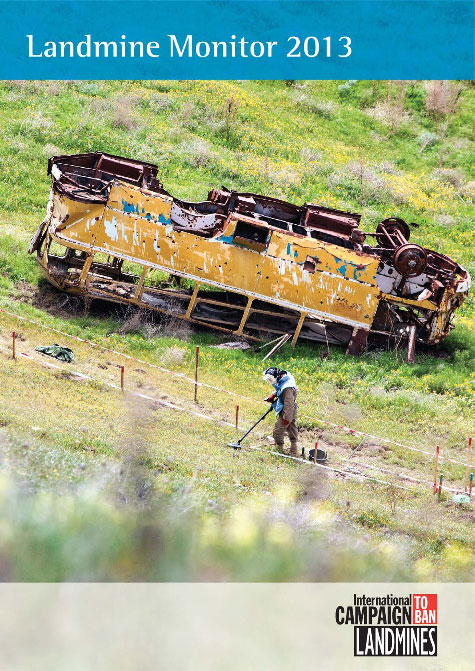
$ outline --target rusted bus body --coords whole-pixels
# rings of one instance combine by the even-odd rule
[[[363,350],[369,333],[384,339],[411,338],[430,344],[439,342],[449,332],[452,314],[467,294],[471,282],[468,273],[451,259],[408,242],[410,228],[400,219],[383,220],[376,230],[374,245],[367,245],[367,235],[359,231],[360,215],[312,205],[296,206],[278,199],[214,189],[203,203],[189,203],[176,199],[163,189],[154,165],[99,153],[71,156],[54,157],[48,164],[53,183],[46,217],[30,244],[50,282],[60,289],[76,295],[133,304],[248,337],[260,339],[274,334],[293,333],[293,345],[298,338],[346,345],[352,354]],[[185,280],[186,287],[156,281],[157,270]]]

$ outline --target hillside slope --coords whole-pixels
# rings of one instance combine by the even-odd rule
[[[243,428],[263,412],[262,349],[243,352],[210,348],[223,337],[112,310],[100,306],[83,315],[81,306],[49,289],[25,249],[44,214],[48,197],[47,159],[54,154],[99,150],[155,162],[166,188],[178,197],[201,200],[213,186],[255,191],[296,202],[313,202],[363,213],[363,228],[371,231],[382,217],[399,216],[420,224],[413,241],[450,255],[473,273],[473,232],[475,185],[472,170],[474,91],[468,84],[441,82],[360,82],[4,82],[0,84],[0,163],[0,308],[145,361],[126,364],[127,392],[144,393],[156,400],[143,406],[103,384],[117,384],[121,358],[0,312],[1,438],[4,470],[34,493],[15,511],[10,501],[21,501],[14,483],[5,480],[1,505],[10,531],[0,548],[9,557],[11,576],[59,579],[72,575],[125,579],[181,576],[251,579],[342,579],[353,565],[355,579],[464,578],[470,566],[471,511],[453,505],[448,491],[439,506],[431,493],[434,461],[416,450],[433,453],[438,443],[442,454],[465,464],[467,438],[473,431],[474,365],[473,294],[457,313],[455,330],[437,351],[419,352],[414,366],[405,362],[405,352],[372,351],[356,359],[333,347],[329,357],[320,358],[320,347],[284,348],[271,363],[291,369],[300,385],[301,443],[310,448],[316,439],[330,451],[333,467],[348,473],[307,476],[310,468],[256,451],[233,455],[225,443],[236,434],[225,424],[234,422],[235,403],[239,403]],[[110,527],[117,553],[104,550],[98,536],[88,546],[86,567],[72,566],[63,554],[72,535],[79,544],[96,514]],[[74,368],[94,379],[81,382],[65,372],[44,369],[33,347],[59,340],[77,353]],[[200,380],[231,394],[200,387],[198,409],[216,422],[165,409],[160,399],[195,412],[192,385],[147,366],[147,362],[193,378],[195,345],[200,345]],[[50,538],[50,548],[34,567],[28,559],[28,541],[14,552],[17,528],[37,539]],[[32,510],[41,509],[43,492],[47,492],[52,525],[32,530],[27,520]],[[463,488],[465,466],[443,461],[446,487]],[[147,547],[148,530],[167,535],[174,549],[157,561],[155,540]],[[150,567],[139,569],[133,533],[141,534]],[[9,362],[12,330],[20,333],[19,349],[30,357]],[[270,421],[250,445],[269,450]],[[337,537],[340,557],[330,569],[327,541]],[[65,492],[75,502],[63,518],[56,510]],[[374,435],[348,460],[362,438],[337,426]],[[164,529],[155,521],[164,505],[173,522]],[[258,566],[259,552],[273,557],[277,548],[281,560]],[[352,565],[351,548],[357,538],[362,543],[359,561]],[[150,516],[138,521],[133,510],[146,508]],[[315,568],[315,552],[328,558]],[[409,445],[417,451],[404,450],[393,443]],[[120,500],[122,521],[114,508]]]

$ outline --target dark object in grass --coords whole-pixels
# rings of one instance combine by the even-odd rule
[[[317,451],[316,462],[318,463],[322,463],[328,460],[328,454],[326,450],[323,450],[318,448]],[[311,449],[310,451],[309,449],[308,457],[309,461],[314,461],[315,453],[315,449]]]
[[[73,351],[69,348],[61,346],[55,343],[51,346],[39,346],[35,348],[35,350],[64,362],[70,363],[74,359],[74,355]]]

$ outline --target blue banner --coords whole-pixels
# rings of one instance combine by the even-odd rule
[[[474,2],[462,0],[431,1],[327,0],[282,2],[260,1],[211,2],[207,1],[112,1],[108,2],[48,1],[0,2],[0,17],[3,30],[1,45],[0,78],[7,79],[358,79],[472,79],[474,71]]]

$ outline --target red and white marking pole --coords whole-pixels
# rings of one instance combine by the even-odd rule
[[[441,474],[439,478],[438,498],[438,501],[442,500],[441,499],[442,486],[443,478],[443,474]]]
[[[17,335],[15,331],[13,331],[12,334],[12,357],[15,361],[16,357],[16,339]]]
[[[121,391],[124,391],[124,383],[125,371],[125,367],[126,366],[122,365],[120,367],[120,379]]]
[[[472,437],[469,437],[468,441],[467,460],[465,476],[465,484],[464,491],[467,492],[469,491],[469,481],[470,461],[471,455]]]

